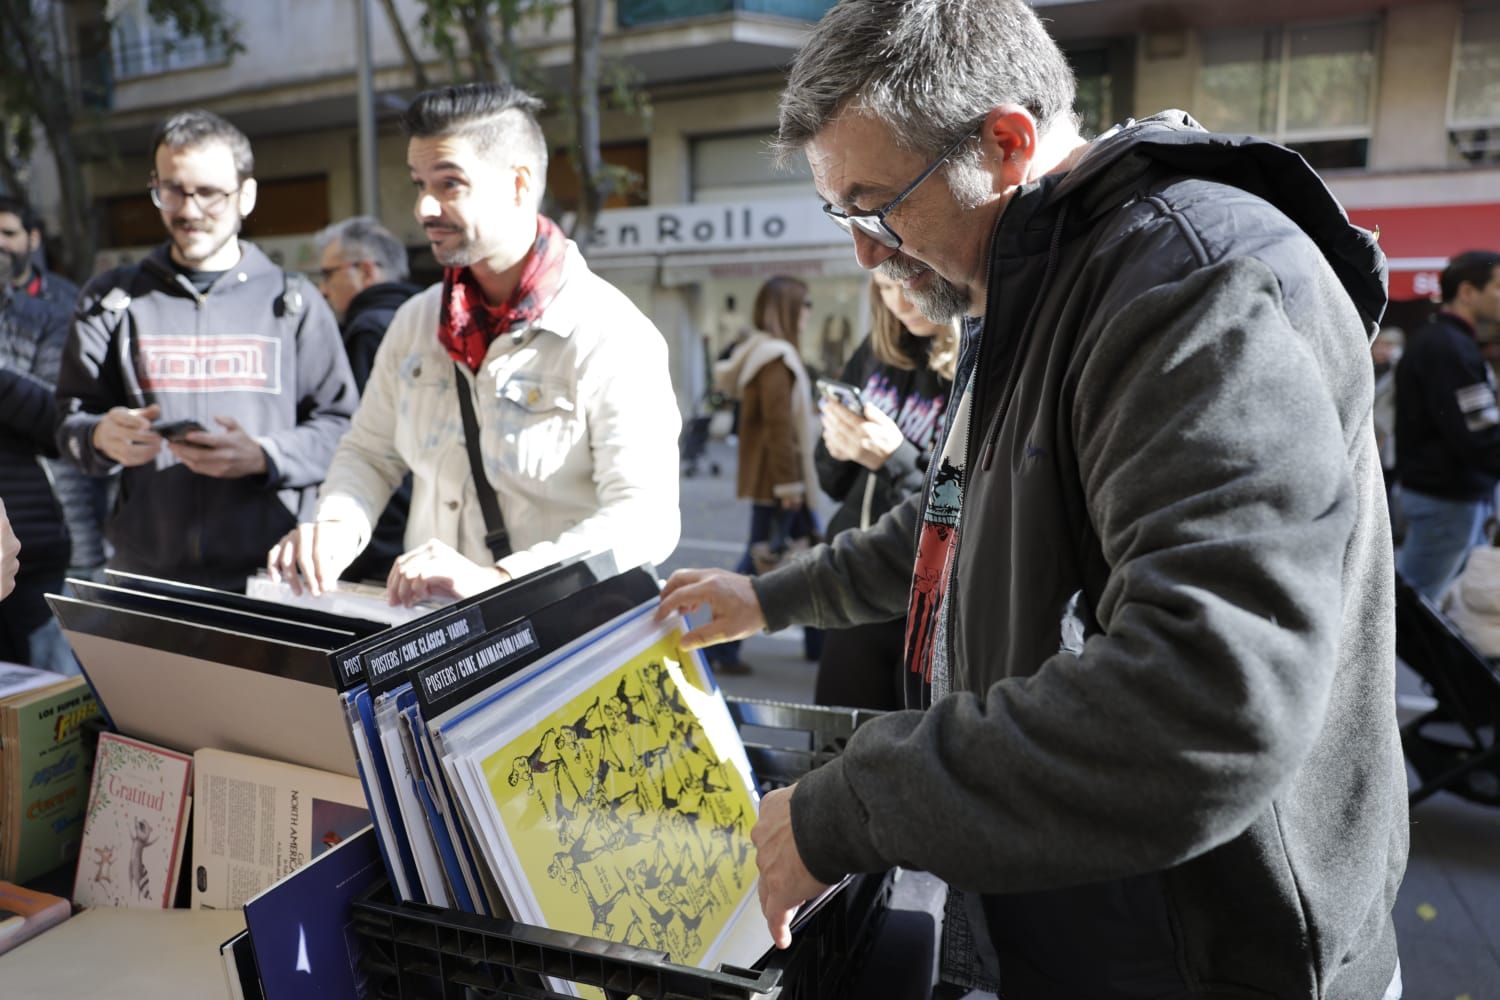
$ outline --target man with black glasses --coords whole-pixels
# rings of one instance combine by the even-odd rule
[[[1397,1000],[1402,990],[1391,914],[1408,850],[1405,774],[1394,708],[1393,562],[1381,469],[1373,432],[1369,343],[1385,306],[1384,258],[1297,154],[1263,139],[1208,134],[1181,110],[1126,123],[1089,142],[1077,132],[1072,69],[1025,0],[846,0],[830,8],[791,67],[781,103],[779,146],[808,161],[815,188],[862,266],[895,280],[931,320],[967,316],[965,347],[927,488],[864,531],[848,531],[789,566],[751,580],[712,570],[679,570],[663,590],[663,611],[707,605],[714,617],[687,638],[705,644],[793,623],[837,628],[906,615],[907,706],[864,723],[835,760],[763,798],[754,832],[763,913],[782,947],[795,906],[844,874],[904,866],[930,871],[950,884],[943,978],[959,988],[982,984],[1010,1000],[1274,997],[1284,1000]]]
[[[236,238],[257,197],[249,140],[231,123],[206,111],[190,110],[169,117],[154,136],[150,193],[170,238],[138,264],[113,269],[86,285],[65,354],[57,391],[65,415],[58,435],[62,452],[93,476],[123,469],[119,499],[106,532],[114,547],[110,567],[238,590],[261,563],[266,549],[307,513],[358,397],[333,314],[308,281],[275,266],[257,247]]]

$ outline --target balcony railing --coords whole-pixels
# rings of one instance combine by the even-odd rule
[[[765,14],[809,22],[816,21],[833,6],[835,0],[617,0],[617,19],[621,28],[660,24],[678,20],[734,12]]]

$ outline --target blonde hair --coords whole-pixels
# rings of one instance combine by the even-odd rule
[[[872,319],[870,338],[872,352],[877,360],[884,364],[903,370],[915,370],[919,361],[925,354],[927,367],[951,382],[954,378],[959,351],[959,332],[956,320],[941,325],[940,330],[929,340],[915,336],[901,322],[882,301],[879,287],[872,278],[869,284]]]
[[[757,294],[750,317],[755,328],[789,342],[795,347],[799,347],[803,308],[808,296],[808,285],[799,279],[787,276],[774,276],[765,282]]]

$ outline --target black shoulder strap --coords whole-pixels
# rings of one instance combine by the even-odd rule
[[[485,473],[479,445],[479,430],[470,388],[459,363],[455,362],[455,382],[462,418],[465,441],[473,478],[486,529],[485,541],[496,562],[511,554],[512,549],[497,499]]]

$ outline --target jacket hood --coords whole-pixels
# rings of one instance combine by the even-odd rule
[[[806,381],[795,349],[790,343],[759,330],[753,330],[735,345],[728,358],[714,364],[714,382],[717,389],[737,399],[741,397],[745,387],[765,365],[776,360],[783,360],[792,370],[795,378]]]
[[[152,275],[171,291],[191,297],[196,295],[190,284],[177,268],[170,255],[171,243],[167,241],[154,248],[141,262],[142,269]],[[281,273],[279,267],[254,244],[241,240],[237,242],[241,253],[239,261],[225,272],[239,272],[251,279],[266,274]],[[216,282],[214,288],[219,288],[223,282]]]
[[[1045,189],[1051,183],[1051,199],[1067,199],[1070,213],[1081,210],[1085,221],[1114,208],[1146,175],[1168,173],[1206,179],[1240,188],[1274,205],[1318,246],[1352,300],[1373,337],[1387,303],[1387,262],[1372,233],[1353,225],[1326,185],[1298,152],[1258,137],[1209,133],[1184,111],[1168,110],[1143,120],[1128,120],[1095,139],[1075,168],[1038,182]]]

